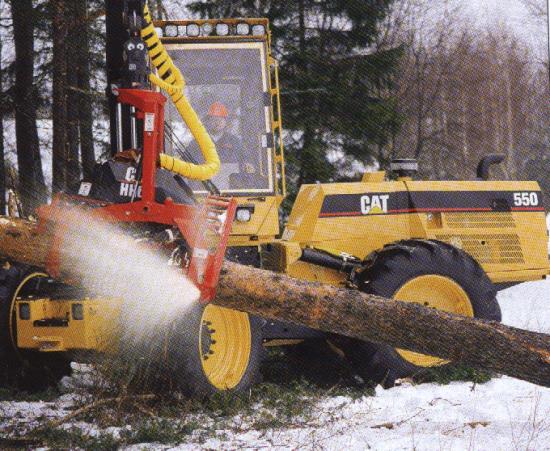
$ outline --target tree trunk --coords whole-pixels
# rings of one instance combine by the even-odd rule
[[[80,52],[79,45],[79,37],[85,24],[81,23],[74,6],[67,9],[67,46],[65,54],[67,67],[66,80],[67,124],[67,144],[68,156],[66,172],[67,174],[67,188],[71,193],[78,189],[80,178],[79,149],[80,148],[79,129],[79,103],[80,95],[78,91],[78,83],[77,60],[76,56]]]
[[[53,35],[53,145],[52,159],[53,174],[52,191],[55,192],[64,191],[67,187],[67,169],[69,158],[67,128],[68,130],[67,103],[67,65],[66,61],[67,31],[67,11],[65,0],[52,0],[51,5],[52,13]]]
[[[5,112],[3,108],[0,108],[0,215],[6,215],[6,178],[5,163],[4,140],[4,125],[3,121]],[[2,79],[3,81],[2,49],[2,41],[0,38],[0,95],[4,98]]]
[[[453,315],[415,304],[389,300],[357,291],[293,279],[284,275],[226,262],[221,275],[216,304],[250,313],[267,318],[286,321],[305,326],[362,340],[388,344],[395,347],[428,354],[466,364],[478,368],[497,372],[545,386],[550,386],[550,336],[514,328],[491,322]],[[50,239],[49,234],[38,234],[34,223],[25,220],[0,218],[0,254],[9,259],[39,267],[44,267]]]
[[[156,0],[156,20],[162,20],[163,18],[163,12],[164,8],[163,7],[162,0]]]
[[[31,0],[10,0],[13,23],[15,51],[15,84],[14,95],[16,130],[17,156],[19,181],[19,192],[26,212],[30,213],[39,205],[45,202],[47,196],[41,161],[37,128],[37,98],[35,89],[33,85],[34,53],[34,12]]]
[[[79,98],[78,103],[81,163],[82,170],[84,178],[91,178],[95,162],[95,158],[93,134],[93,109],[91,92],[90,73],[90,62],[91,57],[90,46],[90,32],[89,34],[90,23],[88,19],[87,1],[77,1],[74,7],[79,21],[82,25],[78,27],[78,33],[76,33],[76,58],[78,77],[78,90]]]
[[[550,387],[550,335],[526,331],[491,322],[454,315],[421,306],[417,304],[393,301],[356,291],[293,279],[283,275],[226,262],[215,303],[268,318],[286,321],[362,340],[388,344],[394,347],[432,355],[479,368],[492,371]]]

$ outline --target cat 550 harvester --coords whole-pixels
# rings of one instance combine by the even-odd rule
[[[223,257],[302,279],[346,287],[468,316],[500,321],[501,315],[496,296],[498,290],[527,281],[540,280],[549,274],[547,227],[541,191],[537,182],[488,181],[489,166],[500,159],[494,155],[481,160],[476,179],[469,181],[416,181],[417,163],[411,160],[395,160],[389,172],[367,172],[358,182],[302,185],[283,232],[280,228],[280,207],[286,191],[277,63],[271,54],[269,21],[262,19],[231,19],[164,21],[153,24],[143,0],[107,0],[107,53],[113,158],[98,164],[93,177],[82,181],[78,193],[57,194],[52,203],[39,209],[39,221],[47,225],[72,204],[86,209],[93,217],[120,225],[134,224],[147,237],[162,237],[172,256],[177,252],[182,269],[201,291],[201,300],[186,321],[188,332],[177,356],[183,363],[173,366],[176,380],[193,393],[202,395],[224,390],[246,390],[256,379],[264,347],[332,339],[319,331],[249,316],[244,313],[212,305]],[[0,274],[0,356],[7,376],[26,372],[36,378],[66,374],[75,355],[104,352],[105,331],[112,335],[117,313],[106,300],[71,297],[58,281],[58,263],[54,248],[45,273],[14,262],[6,262]],[[445,364],[441,359],[370,343],[348,341],[341,349],[362,376],[389,384],[420,369]],[[165,109],[165,98],[159,88],[173,100]]]

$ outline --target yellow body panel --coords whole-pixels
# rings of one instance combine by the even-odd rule
[[[272,242],[279,233],[279,199],[276,197],[246,197],[242,198],[236,198],[239,206],[251,206],[255,209],[249,222],[244,222],[234,221],[228,244],[230,246],[246,246],[257,245]]]
[[[392,219],[390,228],[388,218],[383,216],[373,216],[368,218],[368,230],[365,229],[365,217],[359,217],[319,218],[319,213],[325,196],[336,194],[360,194],[368,192],[389,193],[406,190],[403,182],[387,182],[385,183],[355,183],[307,185],[301,188],[283,235],[283,240],[301,243],[305,246],[320,247],[327,247],[360,257],[365,257],[373,250],[378,249],[385,244],[413,235],[412,227],[416,226],[416,235],[421,231],[413,215],[395,215]]]
[[[107,351],[116,345],[114,338],[118,329],[118,323],[117,319],[120,311],[120,302],[116,299],[108,299],[80,300],[61,300],[39,299],[17,301],[15,306],[17,314],[17,344],[18,348],[35,350],[43,352],[64,351],[86,351],[91,350],[101,352]],[[82,305],[83,320],[72,319],[72,309],[75,304]],[[40,321],[49,321],[54,320],[67,320],[66,326],[40,326]],[[22,303],[28,305],[30,312],[30,319],[22,319],[20,312]]]
[[[373,182],[304,185],[298,195],[280,244],[276,246],[278,254],[286,252],[290,242],[302,248],[311,247],[328,251],[335,254],[344,253],[363,259],[371,253],[393,242],[411,238],[440,240],[461,248],[477,260],[495,283],[510,283],[541,279],[550,273],[547,248],[548,244],[545,213],[541,211],[457,211],[442,208],[432,212],[429,208],[385,214],[379,207],[372,207],[368,213],[354,216],[321,217],[322,206],[327,196],[344,195],[368,195],[375,193],[379,197],[420,193],[429,199],[432,192],[434,199],[440,193],[460,193],[467,197],[470,191],[472,198],[486,192],[501,192],[510,197],[513,193],[540,192],[537,182],[491,181],[380,181],[379,172],[362,180],[377,180]],[[344,284],[344,276],[332,270],[326,275],[326,269],[290,259],[280,260],[279,266],[267,256],[269,269],[286,272],[293,276],[310,280],[321,280],[326,277],[326,283]],[[266,256],[274,253],[273,248],[270,252],[264,251]]]

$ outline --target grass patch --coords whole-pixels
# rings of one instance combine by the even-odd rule
[[[118,437],[108,432],[101,432],[92,434],[75,426],[68,429],[55,428],[51,429],[44,429],[31,436],[33,446],[41,445],[53,450],[80,449],[91,449],[99,451],[107,451],[116,450],[123,446],[142,443],[154,443],[176,445],[182,442],[191,434],[198,429],[199,425],[193,422],[184,422],[160,418],[152,420],[141,419],[133,424],[127,429],[122,429]],[[12,439],[12,443],[17,443],[17,439]]]
[[[108,433],[101,433],[97,435],[89,434],[76,427],[68,429],[52,429],[44,430],[36,439],[41,441],[41,444],[53,450],[62,450],[79,448],[82,449],[91,449],[99,451],[115,451],[122,445],[121,441]]]
[[[14,401],[37,402],[39,401],[50,402],[54,401],[61,395],[58,389],[54,387],[49,387],[45,389],[37,391],[36,392],[20,390],[14,387],[0,387],[0,401]]]
[[[133,425],[131,430],[124,430],[121,435],[122,442],[127,445],[143,443],[178,444],[183,438],[187,437],[200,427],[196,422],[183,422],[160,418],[146,421]]]
[[[492,373],[475,369],[462,365],[444,365],[444,366],[432,368],[427,368],[413,378],[416,383],[436,383],[442,385],[446,385],[452,382],[473,382],[477,384],[482,384],[491,380],[494,375]]]

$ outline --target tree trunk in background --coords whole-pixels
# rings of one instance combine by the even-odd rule
[[[6,215],[6,180],[5,165],[4,142],[4,135],[3,120],[5,112],[1,106],[0,109],[0,215]],[[0,40],[0,95],[4,96],[3,89],[3,82],[2,49],[2,40]]]
[[[305,183],[314,183],[321,178],[315,166],[316,158],[312,158],[312,154],[318,153],[312,149],[315,144],[315,125],[310,122],[304,124],[301,147],[297,149],[297,153],[299,164],[299,169],[297,187]],[[306,16],[304,0],[298,0],[298,34],[299,52],[304,64],[308,65],[308,56],[306,38]],[[312,98],[306,95],[303,98],[302,106],[305,111],[313,118],[314,108]],[[299,89],[306,90],[304,80],[300,80],[300,85]],[[304,67],[304,72],[302,76],[304,77],[308,67]]]
[[[45,184],[41,161],[37,128],[37,101],[33,84],[34,52],[34,17],[32,0],[10,0],[13,23],[15,51],[15,85],[14,94],[18,172],[19,178],[19,191],[26,213],[30,213],[47,198],[47,192]]]
[[[80,141],[81,163],[84,178],[90,178],[92,174],[95,162],[95,158],[93,132],[93,109],[90,78],[90,61],[91,57],[90,48],[90,36],[89,29],[91,25],[88,20],[87,0],[77,1],[74,7],[77,18],[82,25],[78,27],[78,31],[75,35],[75,51],[78,77],[78,91],[79,97],[78,104]]]
[[[506,72],[504,74],[506,86],[506,122],[507,140],[506,150],[507,158],[505,162],[507,173],[509,179],[517,179],[517,167],[515,159],[514,127],[512,89],[511,68],[506,68]]]
[[[67,133],[68,155],[66,172],[67,176],[66,186],[69,191],[73,192],[78,189],[80,178],[79,147],[80,147],[79,130],[79,103],[80,95],[78,91],[78,75],[77,68],[78,61],[77,56],[80,52],[79,46],[79,36],[86,24],[80,21],[75,7],[73,6],[67,8],[67,46],[65,54],[66,58],[67,70],[66,80],[67,86],[66,96],[67,102]],[[84,3],[80,1],[78,3]]]
[[[163,18],[166,18],[166,11],[164,7],[163,2],[162,0],[155,0],[156,8],[156,15],[155,20],[163,20]]]
[[[0,215],[6,215],[6,175],[5,166],[4,143],[3,114],[0,118]],[[0,81],[0,92],[2,88]]]
[[[51,5],[53,32],[53,145],[52,161],[53,173],[52,192],[64,191],[67,187],[67,168],[70,157],[69,156],[68,136],[67,95],[67,64],[66,60],[67,48],[67,11],[65,0],[52,0]]]
[[[526,331],[492,322],[450,314],[416,304],[390,300],[358,291],[294,279],[284,275],[229,262],[225,262],[220,278],[217,297],[213,303],[270,319],[287,321],[300,325],[361,340],[388,344],[394,347],[432,355],[478,368],[497,372],[545,386],[550,386],[550,335]],[[51,234],[37,232],[36,224],[29,221],[9,218],[0,220],[0,255],[14,261],[44,268],[51,241]],[[77,256],[70,266],[61,261],[61,270],[68,278],[77,276],[74,265],[78,266]]]

